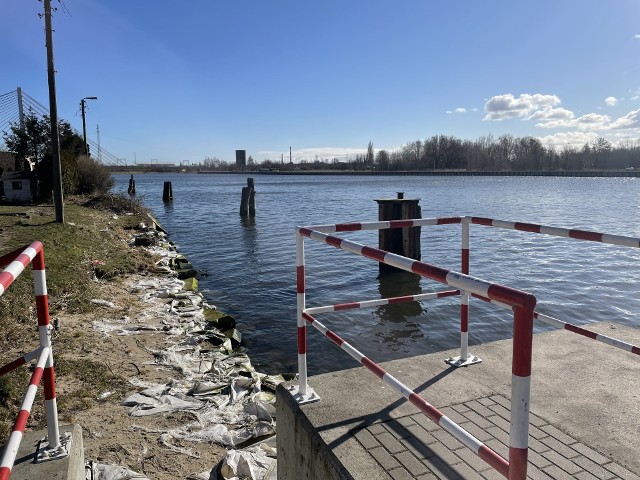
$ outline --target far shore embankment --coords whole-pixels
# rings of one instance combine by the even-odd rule
[[[226,174],[265,175],[319,175],[342,176],[466,176],[484,176],[523,177],[624,177],[635,178],[640,177],[640,170],[595,170],[573,171],[481,171],[459,170],[436,170],[402,171],[347,170],[307,170],[303,169],[283,170],[276,169],[268,170],[252,170],[238,171],[208,170],[195,167],[185,168],[181,166],[171,167],[164,166],[157,168],[146,165],[141,167],[131,166],[114,166],[108,167],[112,173],[127,174],[168,173]]]

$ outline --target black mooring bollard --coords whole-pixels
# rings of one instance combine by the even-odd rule
[[[172,185],[170,181],[166,181],[164,182],[163,195],[163,201],[167,202],[168,201],[172,201],[173,199],[172,189]]]
[[[254,178],[247,178],[247,186],[242,188],[240,211],[240,216],[255,216],[256,209],[256,205],[254,185]]]
[[[397,228],[383,229],[379,230],[379,248],[400,255],[417,260],[421,260],[420,227],[409,227],[407,228]],[[421,208],[419,204],[419,199],[404,199],[404,192],[397,192],[397,199],[375,199],[379,206],[379,221],[404,220],[421,218]],[[379,269],[380,273],[387,272],[400,271],[395,267],[380,263]]]
[[[131,196],[135,195],[135,181],[133,177],[133,174],[131,174],[131,177],[129,181],[128,194]]]

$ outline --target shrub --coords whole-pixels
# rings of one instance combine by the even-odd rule
[[[78,183],[76,193],[81,194],[104,193],[108,192],[113,186],[115,182],[107,168],[90,157],[80,155],[77,159],[76,169],[77,168]]]

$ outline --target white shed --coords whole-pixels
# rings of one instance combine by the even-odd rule
[[[36,187],[37,183],[33,172],[25,171],[21,171],[17,172],[7,172],[3,173],[1,178],[3,186],[5,201],[12,203],[28,203],[33,201],[36,193]]]

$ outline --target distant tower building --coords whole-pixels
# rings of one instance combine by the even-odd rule
[[[236,150],[236,170],[239,171],[245,171],[246,169],[246,150]]]

